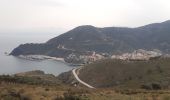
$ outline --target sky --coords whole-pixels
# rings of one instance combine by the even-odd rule
[[[98,27],[108,27],[115,26],[132,27],[136,27],[141,26],[152,23],[162,22],[170,19],[170,0],[0,0],[0,34],[16,32],[27,33],[31,32],[38,33],[53,33],[60,34],[80,25],[92,25]]]

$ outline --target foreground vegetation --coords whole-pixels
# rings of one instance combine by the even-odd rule
[[[157,91],[139,90],[118,90],[110,88],[108,89],[100,89],[90,90],[85,88],[77,87],[63,86],[65,85],[55,86],[46,86],[36,85],[18,84],[12,84],[1,82],[0,87],[0,100],[170,100],[170,91],[161,90]]]

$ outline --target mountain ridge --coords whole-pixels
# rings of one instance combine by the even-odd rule
[[[19,46],[13,50],[10,54],[16,56],[21,55],[38,54],[51,56],[58,57],[67,57],[69,54],[74,53],[79,53],[83,54],[87,52],[92,52],[94,51],[98,53],[104,53],[113,54],[118,53],[131,52],[137,49],[147,49],[145,50],[157,49],[161,50],[164,53],[170,53],[170,39],[169,41],[170,33],[170,20],[160,23],[156,23],[150,24],[143,26],[134,28],[122,27],[107,27],[101,28],[89,25],[85,25],[79,26],[65,33],[53,38],[49,40],[45,43],[39,44],[24,44]]]

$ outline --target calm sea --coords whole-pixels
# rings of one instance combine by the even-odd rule
[[[44,42],[53,37],[53,36],[44,35],[38,36],[40,35],[35,36],[34,34],[33,36],[27,35],[5,35],[0,34],[0,74],[14,74],[16,73],[29,71],[36,70],[41,70],[45,72],[46,73],[57,75],[63,72],[69,71],[70,70],[74,68],[66,64],[61,62],[51,60],[37,61],[32,61],[26,60],[11,56],[7,56],[3,53],[7,52],[10,53],[12,49],[16,47],[20,44],[29,43],[40,43]]]

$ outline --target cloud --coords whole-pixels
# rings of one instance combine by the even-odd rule
[[[80,25],[88,24],[100,27],[111,26],[122,26],[135,27],[155,22],[161,22],[170,19],[170,0],[0,0],[0,31],[3,30],[26,30],[37,29],[42,30],[46,28],[50,28],[53,27],[55,28],[59,27],[69,29],[77,26]]]
[[[28,2],[32,3],[33,5],[46,6],[55,7],[58,6],[56,7],[60,6],[64,6],[64,4],[58,1],[54,0],[28,0]]]
[[[52,7],[57,6],[63,6],[64,4],[57,0],[0,0],[0,5],[13,6],[17,5],[22,6],[28,6],[26,5],[33,6],[48,6]]]

